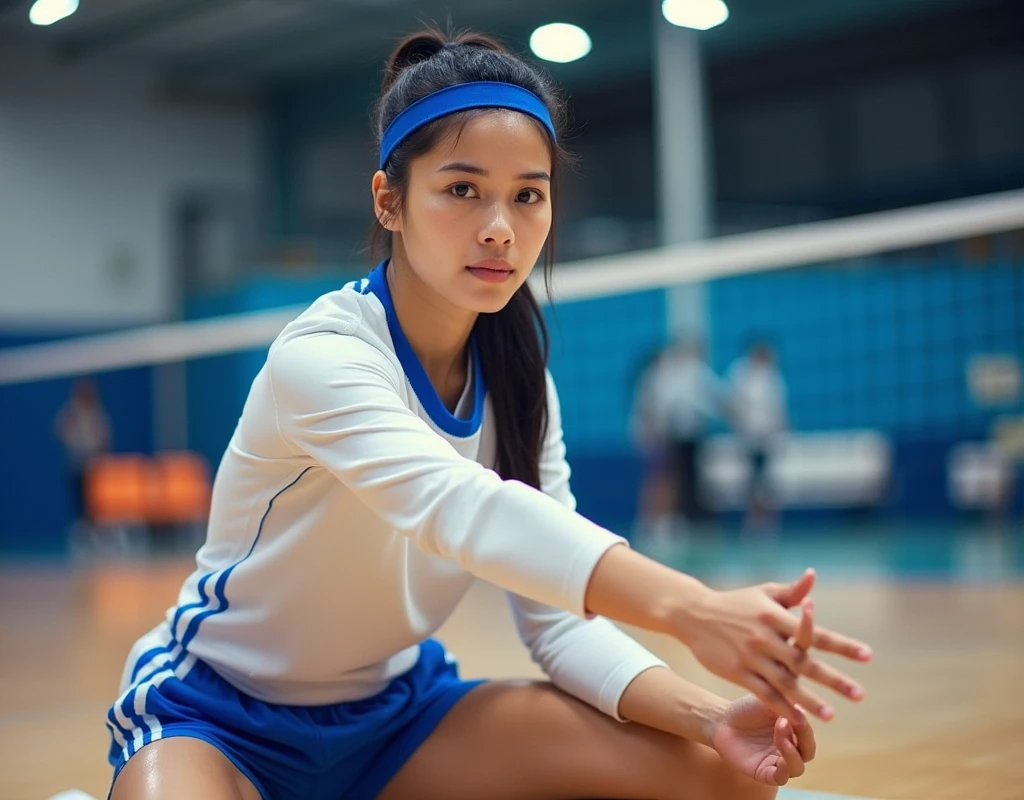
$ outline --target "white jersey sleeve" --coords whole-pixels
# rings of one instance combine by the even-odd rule
[[[533,659],[559,688],[622,722],[618,709],[621,697],[628,686],[641,672],[666,664],[605,618],[583,619],[551,606],[510,592],[509,601],[521,640],[529,649]],[[575,499],[569,487],[570,470],[566,460],[559,403],[553,380],[548,375],[548,428],[541,459],[541,485],[545,493],[570,509],[575,509]]]
[[[277,342],[268,356],[268,373],[279,434],[297,456],[305,454],[328,470],[380,518],[429,553],[452,559],[468,572],[518,594],[584,616],[585,592],[593,569],[607,549],[625,540],[578,515],[564,504],[519,482],[502,480],[492,471],[460,454],[400,399],[402,380],[397,364],[372,344],[356,336],[323,331]]]

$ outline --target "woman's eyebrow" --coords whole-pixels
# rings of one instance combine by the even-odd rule
[[[461,172],[478,175],[485,177],[489,175],[488,171],[478,166],[464,162],[450,162],[440,167],[437,172]],[[541,180],[550,181],[550,176],[548,172],[544,171],[537,171],[520,174],[517,179],[521,180]]]

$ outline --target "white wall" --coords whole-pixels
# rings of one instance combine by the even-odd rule
[[[64,67],[34,52],[3,46],[0,50],[0,327],[45,327],[148,322],[167,318],[173,307],[172,208],[177,193],[186,189],[224,189],[252,197],[258,176],[257,117],[250,113],[166,104],[155,99],[155,79],[137,70],[89,64]]]

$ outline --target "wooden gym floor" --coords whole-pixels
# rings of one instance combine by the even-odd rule
[[[819,623],[868,641],[877,651],[874,663],[850,669],[867,687],[867,699],[858,706],[839,701],[835,721],[816,725],[820,752],[804,777],[790,784],[791,788],[889,800],[1019,800],[1024,797],[1024,592],[1021,530],[998,532],[888,534],[812,537],[740,548],[724,539],[662,545],[657,555],[722,586],[796,575],[804,564],[820,567],[816,604]],[[131,642],[159,620],[191,566],[189,560],[164,558],[75,568],[58,564],[1,566],[0,576],[0,800],[44,800],[59,791],[76,787],[104,798],[110,776],[104,714],[116,691],[123,660]],[[465,676],[521,677],[539,674],[516,638],[500,591],[479,585],[439,634],[458,656]],[[633,632],[685,675],[732,697],[736,692],[702,672],[684,649],[673,641]]]

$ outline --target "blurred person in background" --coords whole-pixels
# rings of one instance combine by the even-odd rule
[[[736,360],[728,371],[727,383],[729,418],[746,451],[749,462],[749,477],[744,528],[750,531],[770,530],[776,523],[777,505],[769,475],[769,457],[773,440],[787,429],[787,388],[771,346],[765,340],[755,340],[751,344],[746,355]]]
[[[87,533],[90,526],[85,496],[85,483],[89,468],[93,461],[110,450],[112,437],[110,420],[103,406],[95,380],[91,378],[82,378],[73,382],[69,399],[60,410],[55,421],[55,433],[65,449],[65,461],[71,498],[73,518],[73,533]]]
[[[654,383],[657,405],[661,410],[676,486],[676,509],[684,521],[693,523],[707,519],[708,513],[702,494],[700,469],[703,445],[712,424],[723,416],[724,395],[721,381],[707,363],[704,344],[695,338],[679,342],[671,347],[658,368],[658,376]]]
[[[552,231],[565,108],[549,78],[484,36],[427,31],[404,39],[388,61],[375,123],[380,150],[370,190],[386,256],[367,277],[324,295],[286,326],[267,352],[216,475],[206,541],[165,620],[135,643],[124,665],[120,693],[107,713],[114,800],[130,798],[467,798],[617,797],[668,800],[768,800],[815,755],[809,716],[831,720],[835,711],[800,680],[802,676],[857,701],[862,687],[809,652],[810,647],[865,662],[872,656],[864,645],[815,625],[809,595],[815,579],[809,570],[797,581],[721,592],[632,550],[625,540],[576,513],[542,314],[527,281],[546,245],[545,272],[553,263]],[[478,578],[504,588],[521,639],[550,681],[463,680],[454,657],[434,636]],[[730,702],[684,679],[609,620],[675,636],[712,672],[752,693]]]
[[[672,468],[661,392],[659,388],[666,352],[663,348],[654,352],[643,364],[634,385],[630,421],[630,432],[635,447],[641,458],[643,470],[639,490],[636,535],[640,538],[648,537],[661,541],[669,538],[676,511],[677,496],[675,475]]]

